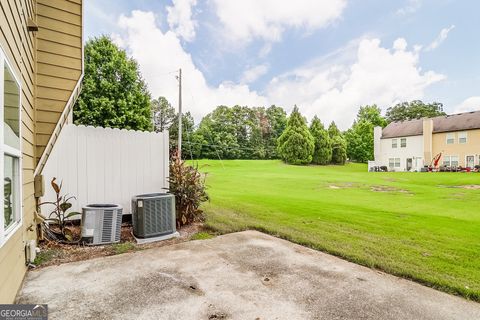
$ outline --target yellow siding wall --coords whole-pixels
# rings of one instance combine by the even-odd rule
[[[37,0],[37,22],[39,26],[39,31],[37,35],[37,88],[36,111],[36,157],[37,162],[42,154],[66,104],[82,72],[82,0]]]
[[[35,167],[66,104],[81,74],[82,68],[82,0],[0,0],[0,43],[14,69],[15,74],[21,79],[22,93],[22,162],[23,182],[22,186],[23,200],[22,204],[23,216],[23,225],[0,248],[0,303],[12,303],[19,288],[26,271],[24,253],[25,240],[36,238],[34,223],[35,202],[33,181]],[[39,25],[39,32],[27,32],[26,28],[28,16]]]
[[[34,103],[35,89],[34,85],[35,73],[35,36],[31,33],[26,31],[26,17],[35,17],[35,0],[0,0],[0,44],[21,83],[22,89],[22,115],[23,187],[23,200],[22,204],[23,216],[23,224],[0,249],[0,303],[12,303],[25,274],[24,241],[35,238],[35,233],[26,229],[33,224],[33,216],[35,208],[35,202],[33,194],[33,175],[35,163],[34,142]]]
[[[475,156],[475,163],[476,165],[480,163],[480,130],[470,130],[462,132],[467,132],[467,143],[461,145],[458,140],[458,132],[451,132],[455,134],[455,144],[447,144],[446,141],[447,133],[433,133],[433,153],[437,154],[441,152],[443,156],[457,156],[459,157],[459,165],[465,168],[466,164],[465,161],[467,156]],[[442,158],[439,163],[443,163],[443,157]]]

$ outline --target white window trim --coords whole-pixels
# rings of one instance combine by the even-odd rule
[[[463,132],[458,132],[458,143],[461,144],[467,144],[468,142],[468,135],[467,131],[461,131]],[[464,137],[462,137],[459,135],[461,134],[463,135],[464,133],[465,142],[461,142],[460,139]]]
[[[459,167],[460,165],[460,157],[457,155],[445,155],[444,158],[445,160],[441,162],[444,164],[444,162],[446,159],[446,158],[450,159],[448,160],[448,164],[447,167],[452,167],[452,157],[457,158],[457,161],[456,162],[458,163],[456,167]]]
[[[445,142],[447,145],[451,144],[455,144],[456,138],[456,137],[455,133],[447,133],[446,135]],[[448,143],[449,139],[449,136],[453,137],[453,141],[452,143]]]
[[[398,148],[398,139],[392,139],[392,145],[391,143],[392,148],[396,148],[394,149]],[[394,143],[395,141],[395,145]]]
[[[22,152],[23,148],[22,133],[22,83],[19,76],[16,73],[16,71],[9,62],[5,53],[1,45],[0,46],[0,156],[2,157],[2,161],[0,161],[0,179],[3,187],[4,165],[3,156],[7,154],[18,158],[18,183],[17,190],[18,194],[17,207],[19,219],[8,228],[4,230],[4,205],[2,204],[0,208],[0,248],[18,231],[23,224],[23,192],[22,188],[23,182],[23,159]],[[4,144],[4,123],[3,119],[4,115],[4,68],[5,64],[8,66],[13,76],[19,87],[19,146],[18,150],[9,146]],[[2,199],[3,197],[3,189],[2,191]]]
[[[407,146],[407,138],[400,138],[400,148],[406,148]],[[402,140],[406,141],[405,142],[405,144],[406,145],[402,146]]]
[[[400,168],[401,166],[401,158],[396,157],[395,159],[394,157],[394,162],[395,168]],[[398,159],[398,162],[396,160]],[[398,166],[396,164],[398,163]]]
[[[470,167],[473,169],[475,167],[476,163],[476,158],[475,154],[466,154],[464,160],[464,165],[465,163],[464,167],[468,167],[468,165],[467,158],[469,157],[473,157],[473,167]]]

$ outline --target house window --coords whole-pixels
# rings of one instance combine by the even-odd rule
[[[458,167],[459,163],[459,157],[457,156],[451,156],[450,158],[451,166],[454,167]]]
[[[467,143],[467,132],[459,132],[458,135],[458,140],[460,144],[464,144]]]
[[[458,167],[459,163],[459,157],[457,156],[444,156],[443,165],[447,167]]]
[[[392,139],[392,148],[397,148],[397,139]]]
[[[446,144],[454,144],[455,142],[455,134],[453,133],[447,133],[446,138]]]
[[[395,167],[398,168],[400,167],[400,158],[395,158]]]
[[[405,138],[401,138],[400,143],[401,148],[405,148],[407,145],[407,139]]]
[[[400,166],[400,158],[389,158],[389,168],[399,168]]]
[[[21,224],[21,155],[21,149],[20,116],[21,112],[20,91],[20,84],[12,69],[6,60],[4,53],[0,48],[0,141],[0,155],[3,159],[0,163],[0,177],[3,181],[3,189],[4,203],[0,210],[0,247]]]

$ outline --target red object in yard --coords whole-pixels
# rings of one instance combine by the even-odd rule
[[[442,155],[442,153],[437,154],[432,160],[433,166],[435,168],[437,167]]]
[[[469,167],[467,167],[466,170],[466,172],[471,172],[471,168]]]

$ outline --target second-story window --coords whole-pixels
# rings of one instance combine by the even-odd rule
[[[455,142],[455,134],[453,133],[447,133],[446,138],[446,144],[454,144]]]
[[[401,140],[400,144],[401,148],[405,148],[407,145],[407,139],[405,138],[401,138]]]
[[[467,132],[459,132],[458,135],[458,139],[460,144],[464,144],[467,143]]]
[[[397,148],[397,139],[392,139],[392,148]]]

